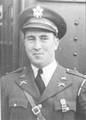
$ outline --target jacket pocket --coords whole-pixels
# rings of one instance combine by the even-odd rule
[[[21,107],[19,106],[26,108],[27,108],[28,104],[28,102],[26,98],[12,97],[14,98],[9,98],[9,107]]]
[[[56,95],[54,101],[54,107],[56,111],[58,110],[67,109],[62,111],[68,111],[73,110],[71,111],[76,111],[76,94],[78,93],[74,92],[76,93],[71,92],[73,91],[72,88],[73,90],[72,86],[68,88]]]
[[[75,111],[76,113],[76,102],[74,101],[70,101],[66,98],[61,98],[64,99],[65,99],[66,102],[65,107],[66,105],[65,110],[63,110],[64,108],[62,106],[61,101],[60,103],[61,99],[55,100],[54,103],[54,107],[55,111],[58,111],[59,110],[67,112],[68,111]]]

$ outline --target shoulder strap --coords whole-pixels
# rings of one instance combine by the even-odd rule
[[[25,91],[24,92],[25,95],[32,107],[32,110],[33,114],[37,116],[37,120],[46,120],[42,114],[41,111],[42,105],[41,104],[37,105],[36,105],[34,100],[32,96]]]
[[[78,97],[80,95],[82,88],[86,81],[86,75],[82,75],[84,74],[78,72],[77,70],[67,69],[66,68],[66,72],[69,74],[71,74],[78,77],[82,78],[83,81],[82,82],[78,91]]]
[[[66,71],[69,75],[70,74],[80,77],[84,79],[86,79],[86,76],[76,70],[74,70],[67,68]]]
[[[78,91],[78,97],[80,95],[81,91],[82,88],[86,81],[86,79],[84,79]]]
[[[11,72],[6,72],[5,75],[8,75],[14,73],[21,73],[24,69],[24,67],[20,67],[22,68],[19,68]]]

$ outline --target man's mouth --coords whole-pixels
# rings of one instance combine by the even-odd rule
[[[43,55],[43,53],[33,53],[33,55]]]

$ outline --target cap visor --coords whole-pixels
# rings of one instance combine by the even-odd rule
[[[44,24],[39,24],[35,23],[37,24],[30,24],[23,26],[23,29],[21,30],[25,30],[34,28],[47,30],[55,33],[56,32],[51,26]]]

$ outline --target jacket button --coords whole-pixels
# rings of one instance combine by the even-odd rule
[[[66,72],[69,72],[71,70],[68,68],[67,67]]]
[[[15,103],[14,106],[15,107],[18,105]]]

